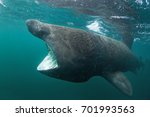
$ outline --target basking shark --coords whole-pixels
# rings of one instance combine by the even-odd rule
[[[79,29],[44,23],[34,19],[30,19],[25,22],[29,31],[35,36],[39,38],[44,42],[45,42],[48,48],[48,54],[40,64],[37,68],[37,70],[46,75],[50,77],[54,77],[55,78],[73,82],[83,82],[88,81],[91,77],[96,76],[101,76],[104,78],[124,93],[128,95],[132,95],[132,87],[130,83],[123,73],[124,72],[129,71],[134,72],[140,68],[140,62],[132,52],[129,48],[127,43],[120,41],[101,35],[93,33]]]

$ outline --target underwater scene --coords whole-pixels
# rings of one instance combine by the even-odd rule
[[[0,0],[0,99],[3,100],[149,100],[150,98],[150,0]],[[65,59],[75,62],[73,64],[69,63],[66,66]],[[55,46],[53,49],[49,46]],[[70,48],[72,49],[66,49],[66,47]]]

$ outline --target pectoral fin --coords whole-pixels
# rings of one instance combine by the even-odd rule
[[[105,75],[106,80],[110,82],[112,84],[118,89],[122,91],[124,93],[130,96],[132,95],[132,87],[130,82],[129,81],[122,72],[116,72],[114,73],[109,73]]]

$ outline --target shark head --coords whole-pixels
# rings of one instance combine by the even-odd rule
[[[43,71],[53,70],[58,68],[58,64],[54,50],[53,50],[51,42],[50,42],[52,38],[51,35],[52,37],[51,33],[51,29],[47,27],[48,26],[44,24],[37,20],[36,20],[30,19],[32,20],[27,20],[26,23],[27,26],[29,31],[35,36],[41,39],[47,44],[48,50],[48,54],[39,65],[38,64],[37,70],[42,72]]]
[[[76,46],[80,46],[77,44],[81,44],[78,41],[73,41],[74,38],[76,40],[76,31],[79,32],[78,30],[69,28],[67,27],[50,24],[44,23],[37,20],[31,19],[30,19],[26,21],[26,24],[29,31],[30,32],[35,36],[39,38],[46,43],[48,50],[48,54],[39,65],[38,64],[37,70],[49,76],[55,77],[59,77],[60,76],[61,78],[65,77],[65,79],[67,75],[69,76],[69,75],[72,71],[73,70],[77,68],[79,62],[78,61],[80,58],[80,54],[79,56],[77,51],[78,51]],[[66,73],[68,73],[67,74],[63,74]],[[63,72],[66,71],[68,72]]]
[[[50,24],[44,23],[37,20],[31,19],[30,19],[26,21],[26,24],[29,31],[30,32],[35,36],[39,38],[46,43],[48,50],[48,54],[39,65],[38,64],[37,70],[46,75],[60,79],[71,81],[79,82],[80,81],[85,81],[89,75],[84,79],[84,78],[79,78],[83,75],[80,74],[84,74],[82,69],[84,69],[88,59],[85,59],[85,56],[89,55],[89,51],[90,52],[92,47],[91,45],[87,46],[88,44],[92,44],[85,41],[83,40],[86,40],[90,38],[89,36],[90,34],[86,32],[79,29],[77,29],[61,26]],[[85,67],[88,68],[90,67]]]

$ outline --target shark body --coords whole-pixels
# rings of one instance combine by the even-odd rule
[[[84,82],[88,80],[94,76],[101,76],[127,95],[132,95],[132,87],[130,83],[123,73],[127,71],[135,71],[140,68],[140,63],[139,61],[129,48],[128,45],[121,41],[116,40],[102,35],[96,34],[79,29],[72,28],[44,23],[37,20],[30,19],[26,21],[27,26],[29,31],[35,36],[39,38],[44,41],[47,45],[48,49],[48,54],[45,58],[39,65],[37,68],[37,70],[46,75],[50,77],[54,77],[55,78],[73,82]]]

